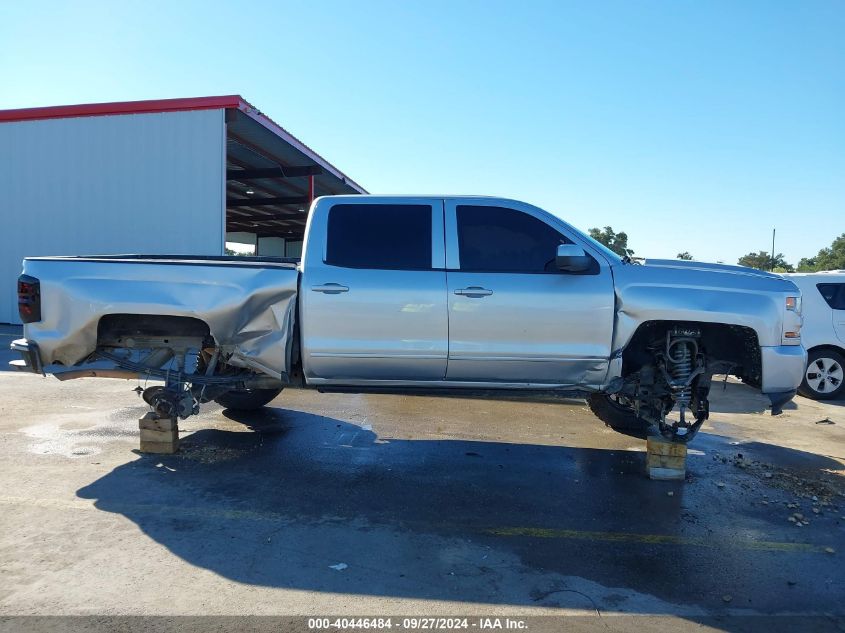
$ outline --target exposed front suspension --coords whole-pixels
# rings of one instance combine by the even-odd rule
[[[639,417],[657,427],[663,436],[676,442],[689,442],[709,415],[708,397],[712,375],[708,367],[706,356],[699,343],[701,334],[697,329],[676,327],[667,332],[665,338],[656,341],[649,347],[654,363],[642,367],[628,382],[623,391],[628,391],[628,397]],[[666,417],[677,407],[678,413],[677,420],[671,420]]]

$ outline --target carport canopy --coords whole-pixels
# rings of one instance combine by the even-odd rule
[[[226,188],[227,194],[226,229],[228,233],[242,232],[255,234],[259,238],[276,237],[291,241],[302,241],[308,208],[314,197],[325,195],[367,193],[363,188],[266,116],[259,112],[237,95],[226,109],[227,159]]]

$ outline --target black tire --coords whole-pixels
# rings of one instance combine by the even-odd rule
[[[266,405],[281,393],[283,389],[256,389],[235,391],[235,390],[227,392],[214,399],[215,402],[228,409],[247,411],[256,410]]]
[[[842,397],[845,393],[845,356],[840,352],[830,349],[821,349],[808,352],[808,362],[802,382],[798,389],[798,393],[805,397],[816,400],[827,400]]]
[[[648,422],[638,417],[631,408],[617,401],[607,394],[597,393],[589,396],[587,400],[589,407],[594,414],[608,426],[617,431],[632,435],[643,436],[650,426]]]

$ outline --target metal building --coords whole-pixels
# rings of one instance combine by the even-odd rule
[[[16,283],[24,256],[142,253],[159,254],[221,255],[227,240],[254,245],[258,255],[299,255],[308,207],[313,197],[332,194],[365,193],[364,189],[239,96],[227,96],[49,107],[0,111],[0,213],[4,236],[0,259],[0,322],[18,323]]]

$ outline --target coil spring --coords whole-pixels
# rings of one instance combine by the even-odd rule
[[[677,381],[686,381],[692,373],[692,356],[687,342],[678,342],[670,347],[671,372],[672,378]],[[691,400],[691,387],[688,385],[676,392],[676,403],[688,408]]]
[[[678,380],[682,379],[686,380],[692,372],[692,361],[689,346],[685,343],[678,343],[672,347],[672,374],[673,378]]]

